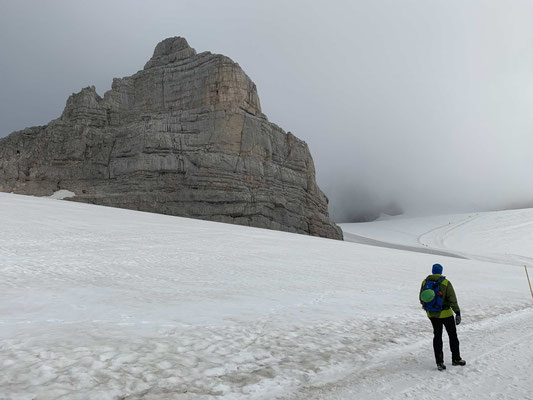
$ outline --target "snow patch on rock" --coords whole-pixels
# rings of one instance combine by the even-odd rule
[[[68,190],[62,190],[64,189],[54,192],[50,197],[54,199],[63,200],[63,199],[72,198],[76,196],[77,195],[73,192]]]

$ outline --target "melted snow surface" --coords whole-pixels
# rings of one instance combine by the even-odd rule
[[[431,327],[418,302],[418,287],[434,262],[442,263],[458,294],[464,321],[460,328],[463,357],[470,361],[469,366],[453,375],[458,384],[455,398],[487,398],[491,392],[470,390],[467,382],[488,381],[487,375],[500,376],[504,384],[512,377],[504,371],[516,370],[517,378],[508,386],[490,386],[500,398],[527,398],[531,385],[523,379],[530,367],[531,346],[521,341],[531,324],[531,300],[523,269],[512,266],[409,252],[298,235],[105,207],[0,193],[0,368],[0,399],[207,399],[219,396],[229,399],[283,398],[300,395],[329,397],[334,390],[338,398],[353,399],[352,393],[376,393],[377,387],[383,387],[380,398],[416,397],[418,391],[400,386],[434,374],[431,345]],[[506,351],[485,352],[493,341]],[[435,390],[431,398],[447,398],[446,391]],[[503,373],[493,366],[503,364]],[[478,343],[485,355],[481,358]]]

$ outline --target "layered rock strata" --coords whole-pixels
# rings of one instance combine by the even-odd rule
[[[197,54],[182,37],[168,38],[158,44],[152,57],[142,70],[132,76],[113,80],[112,89],[101,98],[91,86],[70,97],[61,116],[47,125],[25,129],[0,140],[0,191],[45,196],[62,189],[73,191],[75,201],[308,234],[342,240],[342,231],[328,218],[328,201],[316,184],[314,164],[306,143],[269,122],[261,110],[256,86],[238,65],[226,56],[206,52]]]

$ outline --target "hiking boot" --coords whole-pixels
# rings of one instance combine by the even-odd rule
[[[457,359],[459,360],[452,360],[452,365],[457,366],[464,366],[466,365],[466,361],[462,359]]]
[[[442,371],[446,369],[446,365],[445,367],[444,363],[440,363],[438,364],[437,365],[437,369],[440,371]]]

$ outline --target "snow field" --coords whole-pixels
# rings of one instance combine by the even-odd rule
[[[344,223],[340,225],[345,233],[349,233],[358,234],[362,236],[390,243],[413,246],[424,246],[418,241],[419,236],[428,232],[436,228],[444,227],[452,223],[461,222],[476,214],[458,214],[454,215],[447,215],[424,217],[410,217],[402,215],[394,217],[389,217],[388,219],[365,223]]]
[[[442,227],[438,227],[420,236],[419,242],[430,247],[448,249],[452,249],[471,258],[514,265],[527,265],[533,267],[533,248],[531,244],[533,240],[533,209],[523,209],[470,215],[466,218]]]
[[[340,224],[345,233],[359,235],[363,237],[395,244],[409,246],[449,251],[467,258],[504,264],[533,266],[533,248],[530,244],[533,240],[533,209],[519,209],[514,210],[438,216],[417,218],[394,217],[387,220],[368,223],[354,224]]]
[[[223,395],[227,399],[283,398],[307,387],[322,386],[349,377],[366,368],[372,368],[379,354],[403,354],[431,338],[431,327],[418,302],[418,289],[434,262],[441,262],[459,297],[465,327],[530,308],[531,302],[523,268],[420,254],[271,231],[46,199],[0,193],[0,367],[0,399],[208,399]],[[425,369],[433,363],[430,345],[420,355]],[[473,348],[462,349],[465,359],[474,358]]]
[[[438,373],[433,365],[431,338],[417,342],[397,352],[388,352],[377,355],[375,360],[352,375],[343,380],[317,387],[310,387],[289,397],[292,399],[329,399],[333,400],[350,399],[380,400],[437,398],[442,399],[516,399],[533,400],[533,384],[531,380],[531,356],[533,352],[533,308],[523,310],[490,318],[478,323],[465,326],[458,325],[458,334],[463,351],[469,349],[466,367],[452,366],[445,339],[445,361],[448,370]]]
[[[28,395],[28,398],[58,398],[63,395],[75,399],[91,398],[98,392],[98,398],[113,399],[128,394],[130,398],[159,398],[169,390],[168,398],[198,398],[203,395],[214,396],[233,393],[235,397],[281,393],[305,383],[327,381],[334,372],[335,378],[351,370],[354,363],[365,362],[365,354],[392,344],[407,343],[406,335],[395,335],[393,324],[370,321],[360,329],[353,321],[306,326],[272,327],[267,330],[263,323],[251,324],[245,327],[197,327],[161,329],[147,337],[138,335],[134,327],[113,332],[108,326],[86,324],[82,327],[72,326],[59,332],[47,332],[45,336],[33,335],[4,341],[2,354],[3,364],[7,368],[0,381],[0,387],[9,387],[13,394]],[[104,334],[80,334],[81,329]]]

